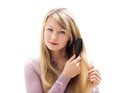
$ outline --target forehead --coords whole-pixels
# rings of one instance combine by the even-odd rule
[[[55,18],[49,17],[46,22],[45,26],[49,26],[54,28],[63,29],[64,29],[59,23],[59,22],[54,19]]]

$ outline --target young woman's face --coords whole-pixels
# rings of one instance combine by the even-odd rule
[[[66,46],[69,39],[68,31],[62,28],[57,22],[54,18],[49,18],[46,23],[45,27],[44,36],[44,40],[45,44],[48,48],[49,49],[53,51],[58,51],[62,49],[66,49]]]

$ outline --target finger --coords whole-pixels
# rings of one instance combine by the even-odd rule
[[[96,76],[97,79],[98,77],[101,81],[101,77],[100,73],[96,72],[93,72],[89,74],[89,77]]]
[[[89,76],[96,75],[96,77],[100,78],[101,79],[99,71],[96,69],[94,69],[89,72]]]
[[[100,75],[99,71],[95,69],[94,69],[90,71],[89,70],[89,75],[94,75],[92,74]]]
[[[75,54],[67,61],[69,62],[73,61],[75,58],[76,57]]]
[[[98,85],[100,83],[100,79],[92,78],[88,80],[95,85]]]
[[[100,78],[95,75],[93,75],[89,77],[89,79],[91,82],[95,82],[93,81],[100,83],[101,79],[102,78]]]
[[[100,74],[98,70],[94,68],[92,70],[91,68],[88,72],[89,74],[93,73],[97,73]]]
[[[75,63],[80,62],[80,58],[81,59],[79,55],[73,62]]]
[[[90,81],[93,85],[94,83],[94,86],[99,85],[100,81],[98,81],[95,79],[91,79]]]
[[[80,67],[80,62],[76,63],[76,66],[79,67]]]
[[[93,62],[91,62],[90,65],[90,69],[94,69],[95,68]]]

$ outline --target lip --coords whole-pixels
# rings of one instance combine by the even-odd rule
[[[53,45],[58,45],[58,43],[52,42],[49,43]]]

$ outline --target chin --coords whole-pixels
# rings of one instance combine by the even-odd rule
[[[47,46],[48,49],[52,51],[54,51],[59,50],[54,47]]]

